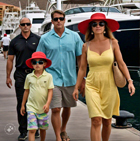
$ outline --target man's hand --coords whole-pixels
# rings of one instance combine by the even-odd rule
[[[12,84],[12,82],[11,78],[7,78],[6,83],[9,88],[11,88]]]
[[[72,94],[75,101],[79,100],[78,99],[78,92],[79,94],[78,89],[74,89],[74,90],[73,94]]]

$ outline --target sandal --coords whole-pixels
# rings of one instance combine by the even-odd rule
[[[70,139],[66,132],[61,132],[60,134],[62,141],[70,141]]]

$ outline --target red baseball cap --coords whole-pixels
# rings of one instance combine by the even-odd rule
[[[119,24],[116,20],[110,19],[106,19],[106,16],[102,13],[96,13],[92,15],[91,14],[91,18],[87,20],[83,21],[78,24],[78,28],[81,33],[84,34],[85,34],[89,25],[89,23],[95,20],[101,20],[106,21],[107,24],[111,31],[113,32],[119,29]]]
[[[7,36],[6,32],[4,35],[5,36]]]
[[[34,52],[32,55],[32,57],[26,60],[26,64],[29,68],[33,68],[31,61],[34,59],[42,59],[47,61],[47,63],[45,67],[46,68],[50,67],[52,63],[52,61],[50,59],[46,58],[46,56],[43,52],[39,51],[38,52]]]

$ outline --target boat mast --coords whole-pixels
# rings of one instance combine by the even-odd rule
[[[61,5],[61,0],[57,0],[57,8],[58,10],[62,10]]]
[[[29,13],[29,7],[30,1],[28,0],[28,12],[26,13]]]

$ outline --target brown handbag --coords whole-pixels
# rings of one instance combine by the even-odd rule
[[[117,61],[114,61],[113,66],[113,73],[116,86],[122,88],[126,85],[127,81],[126,83],[126,78],[125,77],[121,71],[118,66]],[[113,48],[112,47],[113,54],[114,54]],[[112,46],[112,42],[111,45]],[[113,57],[115,58],[115,56]],[[114,59],[114,60],[115,60],[116,59]]]
[[[115,83],[117,87],[123,88],[126,84],[126,79],[122,73],[118,66],[117,61],[114,61],[113,66],[113,71]]]

